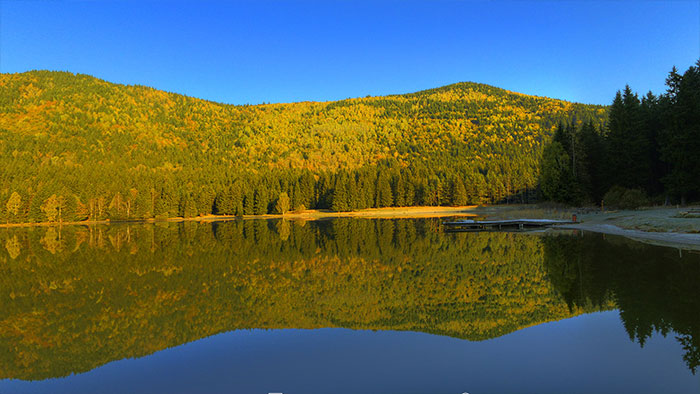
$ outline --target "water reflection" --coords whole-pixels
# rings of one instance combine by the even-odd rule
[[[17,229],[0,231],[0,300],[0,378],[43,379],[88,371],[111,361],[142,356],[218,333],[244,328],[306,328],[341,327],[356,329],[417,331],[478,341],[496,337],[527,327],[588,312],[613,309],[619,302],[626,325],[641,343],[651,330],[680,332],[682,344],[688,342],[688,366],[697,366],[697,315],[681,317],[684,313],[697,312],[697,293],[699,257],[623,241],[609,242],[596,235],[581,237],[502,233],[443,234],[437,220],[375,220],[341,219],[321,222],[249,221]],[[673,321],[667,310],[633,308],[632,298],[654,301],[660,306],[676,301]],[[642,284],[664,278],[664,283],[649,287]],[[658,291],[673,282],[671,293]],[[636,251],[635,258],[628,258],[628,250]]]
[[[630,338],[643,346],[652,333],[658,332],[664,335],[672,333],[685,349],[684,361],[694,374],[700,364],[700,255],[696,252],[651,246],[617,237],[609,238],[607,242],[601,242],[602,236],[589,236],[580,238],[567,236],[544,237],[545,264],[550,277],[559,293],[563,295],[569,305],[577,307],[595,308],[615,303],[619,309],[622,320]]]

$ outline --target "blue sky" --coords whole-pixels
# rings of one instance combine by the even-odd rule
[[[664,92],[664,79],[673,64],[683,71],[700,57],[700,2],[696,1],[356,1],[225,1],[85,0],[81,1],[37,0],[1,0],[0,72],[20,72],[35,69],[65,70],[93,75],[113,82],[144,85],[206,99],[236,104],[340,99],[350,97],[410,92],[462,81],[481,82],[525,93],[589,103],[608,104],[616,91],[628,83],[638,92]]]

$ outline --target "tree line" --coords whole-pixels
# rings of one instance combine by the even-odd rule
[[[623,208],[652,203],[684,203],[700,199],[700,109],[700,60],[682,74],[674,67],[666,79],[667,91],[657,97],[650,92],[641,98],[627,86],[617,93],[609,109],[607,125],[601,127],[588,122],[579,126],[559,124],[551,142],[544,148],[540,166],[540,193],[545,199],[578,205],[586,203],[598,203],[607,201]]]

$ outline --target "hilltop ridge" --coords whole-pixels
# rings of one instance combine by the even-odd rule
[[[487,85],[466,82],[405,94],[334,101],[252,105],[222,104],[141,86],[113,84],[87,75],[48,71],[32,71],[19,74],[0,74],[0,164],[7,170],[0,174],[0,219],[8,222],[165,217],[220,213],[265,213],[301,207],[346,210],[374,207],[414,205],[443,205],[533,199],[540,151],[559,122],[604,122],[607,107],[581,104],[511,92]]]

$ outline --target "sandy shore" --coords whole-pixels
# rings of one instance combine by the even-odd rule
[[[600,233],[623,236],[641,242],[684,249],[700,250],[700,217],[684,217],[683,213],[687,212],[692,209],[698,210],[700,207],[647,208],[636,210],[614,210],[602,211],[595,209],[552,207],[540,205],[509,205],[505,206],[486,206],[473,208],[470,212],[493,219],[511,219],[518,218],[571,220],[575,214],[580,224],[557,226],[557,228],[575,229]]]
[[[281,215],[246,215],[242,218],[275,218],[312,220],[328,218],[354,217],[369,218],[422,218],[459,216],[468,217],[475,216],[474,210],[477,206],[444,207],[440,206],[436,207],[430,206],[417,206],[419,207],[374,208],[348,212],[339,212],[324,210],[308,210],[300,212],[292,212]]]
[[[652,232],[628,229],[609,224],[579,223],[581,224],[573,224],[557,226],[555,228],[574,229],[588,231],[606,234],[623,236],[637,241],[662,246],[673,247],[683,249],[700,250],[700,234],[681,233],[671,232]]]
[[[609,211],[605,212],[593,211],[577,213],[581,224],[564,225],[558,227],[584,230],[607,234],[624,236],[642,242],[685,249],[700,250],[700,217],[683,217],[683,213],[699,207],[687,207],[681,208],[676,207],[672,208],[651,208],[636,210]]]
[[[445,217],[471,217],[478,214],[474,212],[475,206],[443,207],[425,206],[407,207],[374,208],[348,212],[338,212],[327,210],[307,210],[299,212],[291,212],[283,214],[249,215],[242,216],[243,219],[269,219],[314,220],[347,217],[374,218],[422,218]],[[0,224],[0,228],[47,226],[110,224],[173,222],[194,221],[198,222],[213,221],[221,221],[241,219],[241,217],[226,215],[208,215],[189,218],[180,217],[160,219],[149,219],[125,221],[112,221],[108,220],[94,221],[62,222],[16,223]]]

